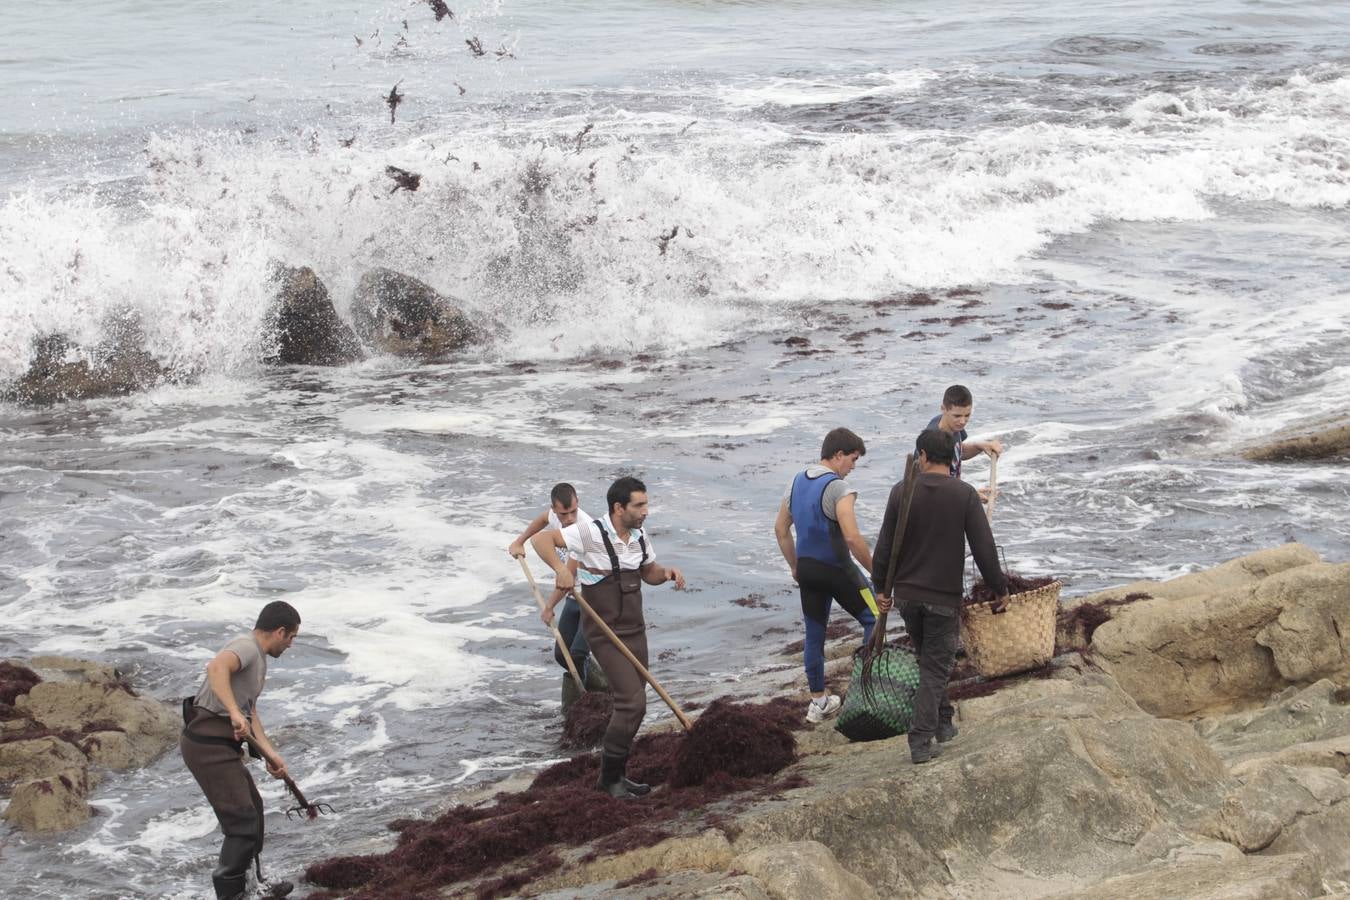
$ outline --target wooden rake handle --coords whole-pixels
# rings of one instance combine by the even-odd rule
[[[577,670],[569,649],[555,623],[549,623],[550,628],[560,649],[568,669],[581,692],[585,692],[584,682]],[[530,585],[541,612],[546,609],[546,604],[525,558],[517,557],[520,565]]]
[[[646,668],[585,600],[579,581],[572,590],[582,609],[597,625],[618,650],[622,653],[635,668],[641,676],[656,692],[672,711],[687,732],[692,728],[691,722],[676,703]]]
[[[995,503],[998,495],[997,486],[997,466],[999,454],[990,453],[991,461],[991,465],[988,492],[988,500],[986,506],[986,512],[988,521],[992,524]]]

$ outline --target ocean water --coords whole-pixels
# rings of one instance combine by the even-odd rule
[[[149,350],[185,380],[128,398],[0,412],[0,655],[63,653],[117,661],[159,698],[195,691],[205,661],[269,599],[290,599],[305,618],[300,640],[272,669],[263,702],[271,732],[309,795],[340,812],[305,826],[284,820],[282,793],[260,777],[269,812],[267,868],[287,876],[338,848],[371,846],[390,819],[430,813],[468,791],[556,759],[558,670],[508,541],[544,506],[554,481],[571,480],[592,511],[615,475],[637,473],[652,489],[651,533],[660,558],[684,568],[691,590],[647,589],[655,673],[679,699],[730,691],[798,634],[796,596],[771,534],[779,494],[831,426],[848,425],[869,443],[855,476],[863,532],[875,533],[888,487],[948,383],[967,383],[977,397],[972,434],[1005,439],[995,532],[1014,569],[1064,576],[1069,594],[1144,577],[1168,577],[1290,539],[1342,560],[1350,537],[1345,465],[1258,466],[1235,459],[1237,444],[1350,403],[1350,4],[1299,2],[1105,3],[473,2],[438,24],[424,3],[105,0],[83,7],[53,0],[9,9],[0,96],[0,381],[24,372],[36,337],[59,331],[92,346],[125,310],[140,314]],[[106,778],[89,825],[51,838],[0,831],[0,894],[39,897],[205,897],[217,842],[214,820],[174,752],[144,771]],[[269,264],[312,265],[343,311],[366,268],[396,267],[461,300],[492,338],[454,362],[425,366],[382,357],[338,370],[262,368]],[[422,173],[420,191],[390,193],[387,164]],[[395,84],[404,96],[393,123],[384,99]]]

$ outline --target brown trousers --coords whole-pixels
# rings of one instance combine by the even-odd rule
[[[220,864],[213,876],[220,880],[238,881],[240,885],[253,858],[262,851],[264,837],[264,809],[261,797],[238,749],[219,743],[202,743],[191,739],[188,734],[210,738],[232,740],[233,734],[229,719],[198,708],[180,738],[180,753],[215,813],[224,836]]]
[[[645,716],[646,704],[646,683],[637,670],[589,615],[583,613],[582,626],[591,653],[609,679],[613,701],[613,711],[602,741],[602,749],[608,753],[626,756]],[[584,599],[615,633],[645,668],[649,662],[639,572],[621,572],[622,584],[611,575],[597,584],[583,587]]]

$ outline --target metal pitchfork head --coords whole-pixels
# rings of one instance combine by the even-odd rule
[[[326,803],[309,803],[293,779],[288,775],[283,779],[287,788],[297,801],[299,805],[285,810],[288,820],[296,814],[303,814],[308,820],[313,820],[323,813],[335,813],[334,807]]]

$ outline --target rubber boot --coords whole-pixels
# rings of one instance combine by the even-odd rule
[[[616,798],[625,799],[643,796],[650,792],[649,785],[631,781],[625,777],[628,754],[616,754],[605,751],[602,755],[600,776],[597,782],[597,788],[606,792]]]
[[[584,657],[579,669],[583,674],[586,691],[606,692],[610,691],[610,684],[603,670],[593,657],[589,656]]]
[[[212,878],[217,900],[234,900],[246,897],[246,879],[249,866],[253,859],[256,840],[249,836],[227,835],[222,844],[218,865],[212,874]]]

